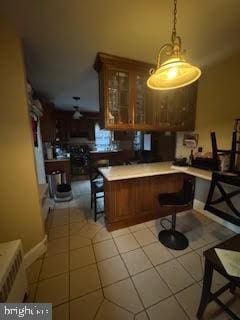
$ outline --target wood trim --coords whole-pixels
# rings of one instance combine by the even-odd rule
[[[118,56],[105,53],[101,52],[98,52],[96,56],[95,61],[93,67],[97,72],[99,72],[104,64],[111,64],[115,66],[118,65],[122,67],[126,66],[126,68],[132,67],[130,69],[135,68],[145,70],[145,71],[150,69],[154,67],[156,65],[149,63],[140,61],[128,58]]]

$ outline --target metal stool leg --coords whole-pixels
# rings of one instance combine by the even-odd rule
[[[183,250],[187,248],[189,244],[188,240],[185,236],[185,235],[176,230],[176,210],[173,215],[172,213],[172,222],[171,229],[167,230],[161,230],[158,236],[160,242],[165,246],[171,249],[178,250]]]

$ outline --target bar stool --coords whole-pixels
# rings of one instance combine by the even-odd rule
[[[89,169],[90,184],[91,190],[91,208],[92,208],[94,203],[94,218],[95,222],[97,219],[97,215],[100,214],[104,213],[104,210],[98,211],[97,208],[97,200],[103,198],[104,198],[104,183],[103,178],[99,171],[98,172],[98,168],[103,167],[108,167],[109,165],[109,160],[107,159],[101,159],[88,163],[90,164]]]
[[[178,208],[186,208],[192,203],[194,195],[194,182],[189,178],[183,180],[183,186],[180,192],[174,193],[159,194],[159,202],[161,206],[166,207],[173,207],[172,221],[166,218],[161,219],[160,224],[165,230],[160,231],[158,237],[160,242],[165,246],[171,249],[178,250],[183,250],[187,248],[189,244],[188,240],[185,235],[180,232],[176,230],[176,214]],[[167,230],[163,223],[166,221],[171,223],[171,228]]]

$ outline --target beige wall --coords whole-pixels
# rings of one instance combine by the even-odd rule
[[[231,148],[231,136],[235,118],[240,118],[240,82],[239,78],[240,74],[240,52],[230,58],[204,70],[201,78],[199,82],[196,123],[196,132],[199,133],[199,145],[204,147],[205,152],[211,150],[210,131],[212,130],[216,132],[218,144],[220,148]]]
[[[26,94],[24,69],[20,39],[6,22],[1,17],[0,22],[0,110],[0,175],[1,179],[0,184],[0,242],[21,238],[23,241],[25,251],[27,251],[43,239],[44,233],[41,211],[39,200],[37,180],[35,168],[32,137],[29,119]]]
[[[240,118],[240,82],[239,78],[240,72],[240,52],[227,59],[205,69],[204,69],[199,82],[197,103],[196,124],[195,132],[199,134],[199,142],[198,146],[203,146],[203,152],[207,152],[212,150],[211,146],[210,133],[211,131],[215,131],[219,148],[230,149],[231,145],[232,132],[235,118]],[[177,145],[176,156],[189,156],[191,150],[182,146],[183,137],[183,133],[178,133],[177,138]]]

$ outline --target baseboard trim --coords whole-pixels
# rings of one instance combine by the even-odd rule
[[[194,199],[193,206],[194,209],[199,212],[203,214],[212,220],[218,223],[235,232],[240,234],[240,227],[236,226],[229,222],[217,216],[206,210],[204,210],[205,203],[196,199]]]
[[[40,242],[27,252],[24,256],[23,263],[24,261],[25,268],[27,268],[43,254],[46,252],[47,248],[47,235],[45,235],[45,237]]]

